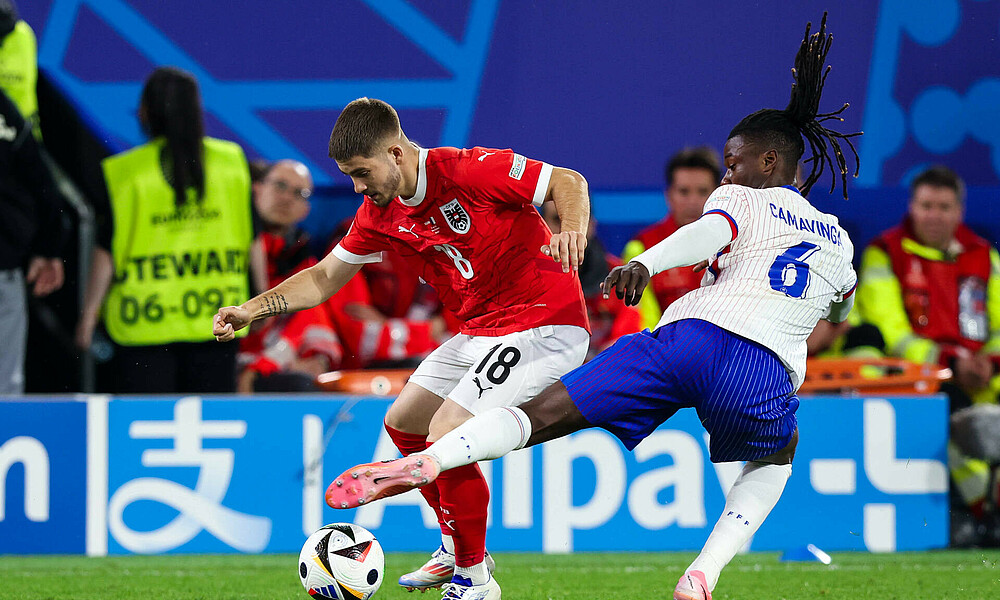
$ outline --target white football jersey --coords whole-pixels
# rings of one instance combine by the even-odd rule
[[[717,213],[727,218],[733,231],[733,241],[717,255],[700,288],[685,295],[666,309],[657,326],[684,319],[702,319],[762,345],[776,354],[789,371],[793,385],[797,390],[805,375],[806,339],[834,301],[839,302],[853,293],[857,280],[852,264],[853,244],[835,216],[819,212],[791,186],[756,189],[735,185],[723,185],[714,192],[705,205],[704,213]]]

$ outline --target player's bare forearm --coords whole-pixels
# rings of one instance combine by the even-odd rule
[[[589,227],[590,217],[590,202],[587,181],[581,174],[570,169],[555,167],[552,173],[546,200],[551,200],[555,205],[561,224],[561,232],[571,231],[580,233],[586,236]]]
[[[319,263],[292,276],[280,284],[240,305],[220,308],[213,320],[213,334],[219,342],[227,342],[233,340],[236,332],[245,327],[255,320],[314,307],[325,301],[347,283],[358,271],[361,265],[349,264],[338,259],[331,253]]]
[[[254,320],[256,320],[307,308],[315,305],[306,302],[301,308],[295,308],[289,311],[289,304],[286,295],[280,291],[272,290],[262,294],[246,304],[250,310]],[[252,304],[253,300],[257,301]]]
[[[302,271],[290,277],[278,285],[245,302],[242,307],[249,312],[253,321],[274,316],[311,308],[323,302],[326,298],[310,272],[311,268]]]
[[[586,180],[578,173],[568,169],[554,168],[549,183],[546,198],[554,203],[561,223],[560,232],[552,236],[548,244],[542,248],[542,252],[551,257],[554,261],[562,263],[563,272],[576,271],[583,262],[587,241],[590,217],[590,206]]]
[[[255,320],[312,308],[327,300],[350,280],[353,275],[360,269],[360,265],[352,265],[339,260],[331,254],[319,263],[295,274],[273,288],[244,303],[243,307],[247,309]]]

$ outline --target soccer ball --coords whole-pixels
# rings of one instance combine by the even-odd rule
[[[298,568],[301,582],[310,596],[317,600],[367,600],[373,596],[382,583],[384,567],[384,556],[382,548],[371,532],[362,527],[348,523],[334,523],[323,527],[309,536],[300,552]]]

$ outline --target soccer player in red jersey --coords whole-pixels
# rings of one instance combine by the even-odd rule
[[[405,137],[394,108],[379,100],[362,98],[349,103],[338,118],[330,138],[330,155],[366,198],[356,214],[351,230],[322,262],[243,304],[220,309],[214,320],[214,334],[223,342],[255,319],[310,308],[332,296],[367,262],[381,261],[381,251],[395,250],[420,277],[436,288],[445,307],[464,322],[461,332],[425,358],[387,413],[384,426],[404,456],[418,452],[476,414],[498,407],[516,405],[528,400],[583,362],[589,344],[589,326],[577,270],[584,257],[589,211],[587,184],[581,174],[496,148],[419,148]],[[442,546],[422,568],[400,578],[400,585],[412,589],[446,586],[448,597],[490,600],[501,597],[485,547],[488,489],[479,467],[474,464],[447,472],[420,491],[437,513],[442,530]],[[553,235],[535,208],[552,200],[562,222],[562,232]]]

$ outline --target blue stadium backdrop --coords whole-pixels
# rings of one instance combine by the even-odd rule
[[[94,396],[71,399],[0,400],[0,552],[65,554],[296,552],[308,533],[331,521],[352,521],[372,529],[388,551],[425,550],[438,543],[437,522],[416,491],[348,512],[327,508],[322,498],[327,483],[349,465],[399,456],[381,426],[388,400],[345,396],[238,399],[187,397],[114,398]],[[711,464],[706,437],[694,412],[686,409],[629,453],[614,437],[600,430],[589,430],[483,465],[492,489],[488,545],[494,551],[693,550],[702,545],[724,504],[724,495],[740,471],[740,463]],[[948,537],[946,398],[936,397],[805,398],[798,413],[802,435],[792,478],[773,515],[752,540],[751,550],[782,550],[813,544],[827,551],[848,550],[894,551],[945,547]]]
[[[114,151],[142,141],[134,115],[142,80],[156,64],[174,64],[194,72],[202,83],[209,133],[239,141],[252,157],[298,157],[311,166],[322,189],[318,197],[342,199],[318,204],[308,228],[325,234],[358,203],[326,154],[326,137],[341,106],[362,94],[386,99],[399,108],[407,133],[424,145],[483,145],[515,148],[521,153],[582,171],[592,185],[596,215],[609,248],[616,251],[636,228],[665,214],[661,191],[663,159],[684,145],[709,144],[719,148],[730,128],[745,114],[762,107],[783,107],[787,101],[792,60],[807,19],[816,22],[827,8],[835,41],[823,109],[851,101],[844,130],[863,130],[861,175],[848,204],[817,189],[812,200],[825,209],[837,211],[859,245],[897,220],[905,205],[904,183],[918,168],[941,161],[959,170],[971,186],[969,220],[995,242],[1000,236],[1000,213],[994,201],[1000,176],[1000,61],[983,59],[999,55],[1000,0],[740,2],[707,0],[677,2],[581,1],[568,11],[561,4],[521,0],[344,0],[283,5],[267,0],[246,0],[238,4],[182,0],[167,2],[112,0],[21,0],[20,11],[39,36],[39,64],[72,99]]]

